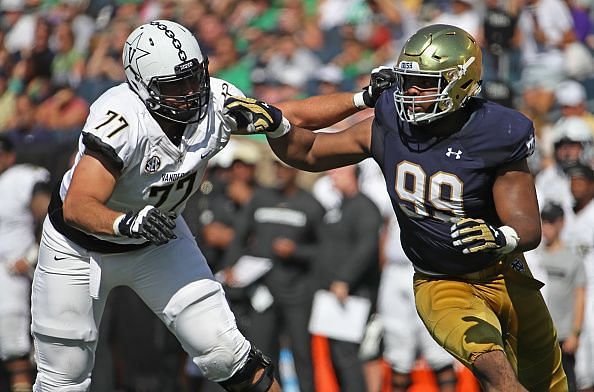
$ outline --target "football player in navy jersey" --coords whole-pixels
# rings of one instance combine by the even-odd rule
[[[482,68],[480,47],[474,38],[462,29],[447,25],[431,25],[421,29],[407,40],[393,69],[374,70],[369,87],[349,99],[322,96],[279,104],[276,108],[260,101],[231,97],[226,100],[225,111],[236,119],[239,127],[251,132],[264,132],[277,156],[288,164],[309,171],[320,171],[351,164],[372,156],[381,167],[401,230],[401,240],[406,254],[415,266],[414,290],[417,311],[433,338],[473,372],[487,391],[567,391],[567,385],[553,323],[539,290],[542,284],[532,277],[522,253],[538,246],[541,236],[539,211],[532,177],[525,159],[534,151],[534,129],[531,121],[516,111],[476,97],[480,90]],[[328,115],[347,105],[358,108],[375,106],[375,115],[338,133],[316,133],[306,130],[326,120]],[[279,127],[288,120],[291,127]]]

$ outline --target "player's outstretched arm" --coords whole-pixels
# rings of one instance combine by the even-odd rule
[[[339,122],[361,110],[368,107],[359,108],[355,106],[353,93],[338,93],[319,96],[315,96],[299,100],[295,100],[278,103],[275,106],[279,108],[290,123],[298,127],[310,130],[317,130],[329,127]]]
[[[371,144],[371,129],[373,118],[368,118],[342,131],[334,133],[314,132],[295,126],[291,127],[290,131],[284,136],[277,138],[268,137],[268,141],[275,154],[284,162],[299,169],[314,172],[327,170],[356,163],[371,156],[370,148]]]
[[[396,77],[393,68],[381,66],[372,70],[370,74],[369,84],[364,87],[362,91],[355,93],[338,93],[312,97],[300,100],[296,100],[283,102],[276,105],[283,113],[290,123],[298,127],[311,130],[317,130],[329,127],[339,122],[360,110],[374,107],[382,92],[389,88],[394,84]]]
[[[242,97],[229,97],[225,102],[224,115],[232,117],[236,121],[238,130],[248,133],[262,133],[266,135],[271,147],[277,156],[286,163],[300,169],[310,171],[322,171],[359,162],[363,159],[370,156],[371,134],[372,119],[367,119],[343,131],[334,133],[315,133],[311,131],[290,123],[283,115],[282,111],[276,107],[255,99]],[[305,111],[304,107],[296,109],[300,101],[292,104],[294,111]]]
[[[371,134],[371,120],[365,120],[341,132],[335,133],[312,133],[311,130],[318,130],[335,124],[362,109],[374,107],[382,92],[391,87],[396,80],[394,70],[388,67],[379,67],[372,70],[369,83],[363,90],[357,93],[339,93],[312,97],[301,100],[282,102],[276,107],[255,99],[242,97],[229,97],[225,102],[224,114],[232,116],[238,125],[236,133],[265,133],[272,148],[278,157],[286,163],[300,169],[310,171],[321,171],[356,163],[370,156]]]

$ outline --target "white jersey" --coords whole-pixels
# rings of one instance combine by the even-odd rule
[[[188,198],[198,189],[209,159],[219,151],[221,146],[221,129],[226,128],[217,113],[223,109],[225,98],[230,95],[243,95],[241,91],[234,86],[220,79],[210,78],[211,97],[208,107],[208,114],[201,122],[187,125],[179,146],[174,145],[162,130],[138,96],[124,83],[110,89],[95,101],[90,109],[90,113],[79,141],[79,150],[73,167],[64,175],[60,189],[60,198],[64,200],[76,166],[87,149],[101,150],[103,156],[111,156],[110,162],[120,173],[113,192],[106,204],[111,209],[123,212],[142,209],[147,205],[152,205],[166,211],[174,211],[179,214],[183,209]],[[142,239],[93,234],[94,237],[114,243],[125,244],[136,244],[146,242]]]
[[[594,200],[592,200],[580,211],[577,214],[572,211],[570,215],[565,216],[565,224],[562,232],[561,237],[566,244],[571,249],[585,262],[588,270],[588,264],[594,264]],[[590,280],[590,284],[594,283],[593,276],[587,276]],[[594,274],[594,268],[591,273]]]
[[[578,388],[585,389],[594,383],[594,271],[594,200],[591,200],[588,205],[576,214],[566,217],[566,222],[562,234],[562,238],[568,246],[571,249],[582,259],[586,273],[587,278],[584,323],[582,327],[583,334],[580,337],[580,344],[576,353],[576,373]]]
[[[30,210],[30,204],[35,184],[49,181],[49,173],[46,169],[27,164],[19,164],[11,167],[0,174],[0,218],[0,262],[11,262],[24,256],[26,252],[35,242],[33,226],[33,217]]]
[[[541,209],[548,203],[552,203],[559,204],[564,210],[566,217],[570,214],[574,201],[570,188],[570,180],[568,176],[564,174],[561,168],[555,164],[548,167],[536,175],[535,180],[535,186],[539,205]]]

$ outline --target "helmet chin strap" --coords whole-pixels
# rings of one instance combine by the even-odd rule
[[[167,114],[161,113],[158,109],[162,108],[158,105],[157,104],[157,109],[153,109],[149,107],[148,108],[148,103],[147,107],[150,112],[155,114],[160,117],[169,121],[180,124],[192,124],[197,123],[200,121],[198,117],[198,110],[187,120],[182,120],[171,117],[166,115]]]

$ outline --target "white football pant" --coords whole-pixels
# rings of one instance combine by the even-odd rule
[[[221,285],[215,281],[209,268],[191,233],[182,218],[178,218],[175,232],[178,238],[166,244],[118,254],[100,254],[89,252],[65,238],[53,228],[49,220],[45,221],[38,263],[32,287],[32,331],[34,338],[38,371],[34,391],[86,392],[90,385],[99,325],[108,294],[112,288],[122,285],[130,287],[168,327],[204,374],[213,382],[226,380],[242,367],[247,359],[250,344],[237,329],[234,317],[226,301]]]

